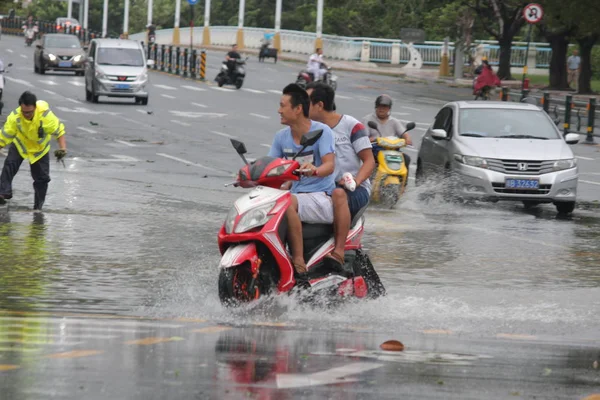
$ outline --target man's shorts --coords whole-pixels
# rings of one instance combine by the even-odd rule
[[[359,210],[369,203],[370,195],[366,188],[362,186],[357,186],[353,192],[346,190],[346,192],[348,199],[348,204],[351,216],[354,217]]]
[[[315,192],[313,193],[298,193],[294,194],[298,201],[298,213],[301,221],[306,223],[325,224],[333,224],[333,205],[331,197],[324,192]]]

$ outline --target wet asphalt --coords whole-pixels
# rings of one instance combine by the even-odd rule
[[[280,124],[277,115],[278,91],[294,79],[298,64],[249,62],[245,90],[219,90],[204,84],[153,72],[149,106],[134,106],[130,100],[86,104],[82,78],[61,74],[34,75],[31,50],[20,39],[3,36],[0,47],[4,64],[13,63],[4,91],[5,117],[23,90],[32,90],[67,122],[69,155],[65,167],[52,162],[52,181],[43,215],[32,214],[33,192],[26,164],[15,180],[15,195],[8,208],[0,209],[0,397],[9,399],[200,398],[325,398],[580,399],[600,391],[600,324],[597,317],[600,311],[600,213],[579,208],[571,217],[559,217],[551,205],[529,210],[512,203],[461,205],[421,201],[413,180],[402,202],[393,210],[371,209],[367,212],[365,247],[389,292],[387,298],[330,309],[302,307],[290,299],[277,299],[260,308],[233,313],[220,307],[216,292],[218,253],[215,236],[232,202],[243,190],[223,187],[241,164],[228,142],[233,137],[244,140],[253,158],[264,154]],[[341,72],[337,108],[360,118],[371,111],[375,96],[384,90],[394,95],[396,117],[417,122],[415,144],[445,101],[469,94],[458,89],[399,83],[392,78]],[[600,153],[597,146],[576,145],[581,171],[580,198],[589,201],[600,199]],[[379,345],[388,338],[402,341],[405,352],[381,352]],[[219,53],[209,52],[208,78],[215,76]]]

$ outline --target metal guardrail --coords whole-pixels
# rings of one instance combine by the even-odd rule
[[[75,28],[69,25],[57,25],[56,23],[48,21],[36,21],[38,25],[38,40],[43,34],[50,33],[63,33],[76,35],[82,43],[89,43],[89,41],[97,37],[101,37],[100,33],[87,29],[79,28]],[[27,18],[16,17],[14,18],[5,18],[0,20],[0,24],[2,27],[2,34],[5,34],[19,36],[24,36],[24,32],[22,26],[27,22]]]

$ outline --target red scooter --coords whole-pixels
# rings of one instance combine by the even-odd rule
[[[291,160],[271,157],[262,157],[249,164],[243,154],[247,153],[244,143],[231,139],[231,143],[246,165],[240,169],[235,182],[227,185],[253,189],[235,202],[218,234],[218,243],[221,254],[218,288],[220,301],[227,306],[238,306],[271,294],[291,293],[301,291],[300,299],[308,301],[325,297],[329,303],[349,298],[375,298],[385,294],[385,289],[368,257],[362,250],[361,240],[364,229],[364,219],[362,215],[366,206],[354,216],[345,246],[345,264],[340,268],[331,267],[323,258],[334,249],[333,226],[326,224],[303,224],[304,257],[307,262],[307,275],[301,279],[295,271],[286,247],[287,220],[284,215],[292,200],[290,191],[279,189],[285,182],[300,180],[300,164],[296,159],[306,147],[315,144],[322,134],[322,129],[303,135],[301,142],[302,148]]]

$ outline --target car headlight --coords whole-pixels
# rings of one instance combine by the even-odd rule
[[[237,217],[238,213],[236,208],[232,207],[227,216],[225,222],[225,229],[227,234],[229,234],[232,232],[236,217]]]
[[[107,78],[105,74],[101,71],[100,70],[96,70],[95,75],[97,79],[106,80]]]
[[[556,161],[553,165],[553,170],[556,171],[564,170],[574,168],[577,166],[577,160],[575,159],[563,159],[565,160],[560,160]]]
[[[267,223],[273,216],[268,214],[273,208],[277,202],[272,202],[263,206],[250,210],[242,216],[235,228],[235,233],[243,233],[249,230],[263,225]]]
[[[74,62],[79,62],[82,58],[82,56],[80,55],[76,55],[73,59]]]
[[[137,79],[140,81],[144,81],[148,79],[148,75],[147,72],[143,72],[143,73],[139,75]]]
[[[56,56],[52,54],[48,54],[48,57],[50,61],[54,61],[56,60]]]
[[[488,168],[488,165],[486,159],[480,157],[455,154],[454,157],[455,161],[467,165],[480,168]]]

